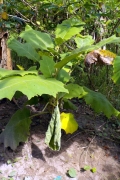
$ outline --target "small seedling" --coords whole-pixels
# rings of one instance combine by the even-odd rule
[[[68,175],[72,178],[75,178],[77,174],[76,170],[74,168],[70,168],[68,171]]]
[[[95,173],[97,171],[96,167],[93,167],[91,170],[92,173]]]
[[[90,170],[92,168],[89,166],[84,166],[83,170],[84,168],[84,171]]]

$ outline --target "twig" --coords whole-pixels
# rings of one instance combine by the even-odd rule
[[[30,7],[33,11],[37,10],[35,9],[27,2],[23,0],[19,0],[22,2],[26,5]]]
[[[86,151],[85,162],[86,163],[87,154],[91,144],[95,138],[97,136],[95,135],[90,142],[88,146]]]
[[[41,111],[29,117],[30,118],[31,118],[41,115],[50,113],[48,112],[43,112]]]
[[[120,22],[120,17],[114,26],[110,35],[111,37],[112,35],[114,32],[114,31],[119,24]]]
[[[31,21],[23,15],[23,14],[18,11],[19,10],[14,9],[19,15],[20,13],[20,16],[27,20],[29,22]]]

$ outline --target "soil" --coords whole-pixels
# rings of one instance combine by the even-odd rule
[[[47,116],[42,116],[34,119],[31,125],[30,136],[28,142],[20,144],[18,148],[13,152],[10,148],[4,149],[3,145],[0,145],[0,180],[71,180],[69,179],[78,180],[120,180],[120,124],[113,118],[109,120],[101,114],[97,115],[87,106],[82,102],[75,101],[78,107],[74,114],[80,128],[73,134],[66,134],[62,131],[61,150],[56,152],[48,148],[44,141],[45,137],[45,133],[47,129],[49,121]],[[5,126],[14,112],[18,109],[17,105],[9,101],[4,100],[0,102],[0,133],[5,127]],[[66,174],[70,168],[74,168],[78,174],[75,178],[71,178]],[[83,166],[90,166],[90,169],[85,171]],[[95,173],[91,172],[91,168],[96,168]]]

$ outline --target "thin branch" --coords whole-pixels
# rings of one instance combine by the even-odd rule
[[[114,26],[110,35],[111,37],[112,35],[114,32],[114,31],[119,24],[120,22],[120,17]]]
[[[31,118],[41,115],[50,113],[48,112],[43,112],[41,111],[35,114],[30,116],[29,118]]]
[[[23,14],[18,11],[19,10],[14,9],[19,15],[20,13],[20,16],[27,20],[29,22],[31,21],[23,15]]]
[[[37,10],[33,8],[29,3],[24,0],[19,0],[22,2],[26,5],[30,7],[33,11]]]

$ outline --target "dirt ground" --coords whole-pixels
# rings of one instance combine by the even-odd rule
[[[10,148],[4,150],[3,145],[0,145],[0,180],[71,180],[69,179],[78,180],[120,180],[120,124],[116,123],[114,119],[110,121],[102,115],[95,115],[93,111],[87,106],[82,103],[77,103],[78,109],[74,113],[76,119],[80,127],[78,131],[71,135],[70,134],[66,135],[63,131],[62,136],[61,149],[59,152],[55,152],[49,149],[44,142],[45,137],[45,133],[47,129],[48,124],[48,120],[46,120],[46,116],[42,116],[37,118],[32,122],[31,127],[31,134],[28,143],[21,143],[14,153]],[[14,103],[7,101],[0,101],[0,131],[1,133],[6,124],[11,116],[18,108]],[[77,176],[74,178],[70,178],[67,174],[67,172],[70,168],[74,168],[77,172]],[[84,165],[90,166],[92,168],[96,168],[96,172],[91,172],[90,170],[84,171]]]

